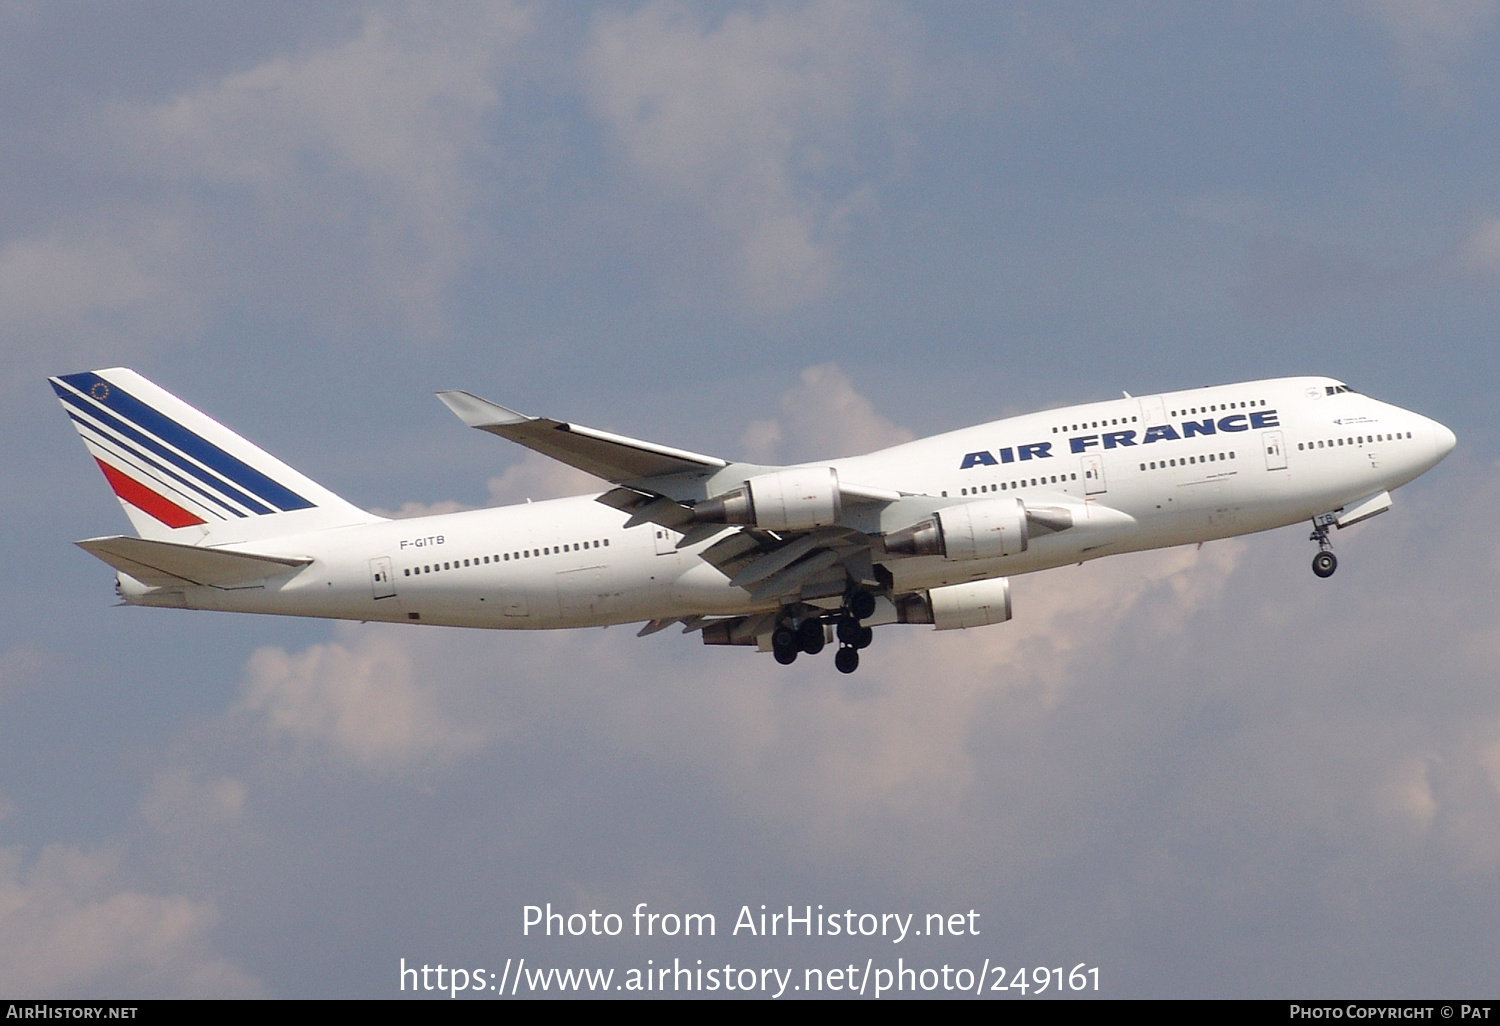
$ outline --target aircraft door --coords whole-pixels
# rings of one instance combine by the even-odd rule
[[[1082,459],[1082,469],[1086,495],[1103,494],[1107,489],[1104,474],[1103,461],[1100,455],[1084,455]]]
[[[599,614],[606,598],[603,567],[593,566],[558,572],[555,577],[560,613],[564,620],[573,623],[588,623]]]
[[[1266,461],[1266,470],[1271,471],[1285,470],[1288,466],[1284,448],[1282,431],[1267,431],[1262,433],[1262,440]]]
[[[1166,422],[1166,412],[1163,398],[1159,395],[1139,398],[1142,424],[1149,425],[1162,424]]]
[[[373,598],[377,600],[387,598],[394,597],[396,593],[390,557],[380,557],[369,561]]]

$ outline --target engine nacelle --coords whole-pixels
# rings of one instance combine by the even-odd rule
[[[835,524],[843,512],[837,474],[833,467],[793,468],[754,477],[735,490],[699,503],[693,509],[695,522],[742,524],[770,530],[790,531],[810,529]]]
[[[1025,506],[1019,498],[1001,498],[953,505],[936,512],[931,519],[887,535],[884,546],[888,552],[910,555],[939,555],[951,560],[970,560],[1012,555],[1025,551],[1029,543],[1029,529]]]
[[[937,630],[963,629],[1008,621],[1012,615],[1010,587],[1007,577],[941,587],[899,597],[896,602],[898,623],[932,623]]]

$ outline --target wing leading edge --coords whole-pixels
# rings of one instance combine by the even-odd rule
[[[713,471],[729,466],[724,460],[553,419],[527,416],[460,390],[437,392],[438,397],[468,426],[498,435],[588,473],[618,484],[683,473]]]

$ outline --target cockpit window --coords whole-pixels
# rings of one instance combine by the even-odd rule
[[[1325,394],[1330,396],[1340,393],[1351,393],[1358,394],[1356,391],[1346,385],[1331,385],[1325,386]]]

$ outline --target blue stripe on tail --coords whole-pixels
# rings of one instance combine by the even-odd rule
[[[91,372],[62,376],[60,380],[127,420],[160,438],[271,506],[283,511],[313,508],[314,504],[159,412],[112,383]],[[130,430],[130,436],[181,466],[183,461],[138,433]],[[78,401],[77,397],[54,385],[60,397],[97,416],[99,412]],[[260,507],[259,511],[270,513],[278,510]],[[182,466],[185,470],[198,473],[197,468]],[[255,507],[261,505],[250,500],[247,505]]]

